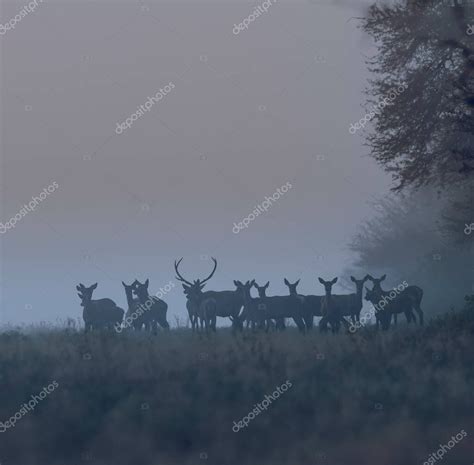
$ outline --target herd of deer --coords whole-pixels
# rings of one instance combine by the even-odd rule
[[[414,312],[418,315],[420,325],[423,325],[423,313],[420,306],[423,295],[422,289],[417,286],[408,285],[399,292],[382,290],[381,283],[385,280],[386,274],[377,279],[367,274],[362,280],[350,277],[356,288],[354,293],[342,295],[332,295],[332,286],[336,283],[338,278],[329,281],[319,278],[319,282],[324,286],[325,294],[321,296],[313,295],[302,295],[297,293],[298,281],[291,283],[285,278],[284,282],[290,293],[285,296],[267,296],[266,291],[270,283],[260,286],[253,280],[245,282],[234,281],[235,289],[228,291],[202,291],[206,284],[213,276],[217,267],[217,261],[213,257],[214,266],[212,272],[204,279],[197,279],[192,282],[184,278],[179,270],[182,258],[174,263],[176,278],[182,284],[187,301],[186,306],[193,331],[215,331],[217,317],[229,318],[234,329],[242,330],[245,322],[247,328],[268,330],[272,327],[281,330],[285,328],[285,318],[292,318],[299,330],[303,332],[312,328],[314,317],[320,317],[319,325],[320,331],[326,331],[330,325],[332,332],[338,332],[342,324],[347,327],[350,323],[345,317],[349,317],[353,324],[359,321],[363,303],[363,293],[364,283],[369,280],[374,284],[372,289],[366,288],[365,299],[374,305],[377,328],[388,329],[393,318],[395,325],[398,314],[405,314],[408,324],[412,321],[417,322]],[[126,285],[123,281],[128,305],[125,321],[130,321],[132,329],[156,331],[158,325],[166,329],[170,328],[166,319],[167,303],[155,296],[150,296],[148,292],[149,280],[142,284],[137,279],[130,285]],[[122,328],[125,312],[110,299],[92,300],[92,293],[97,287],[97,283],[87,288],[81,283],[76,288],[81,301],[85,330],[111,328]],[[258,297],[251,297],[251,288],[257,288]]]

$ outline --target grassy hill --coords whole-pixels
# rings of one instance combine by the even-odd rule
[[[443,464],[471,464],[474,459],[474,305],[471,301],[462,312],[450,314],[432,321],[423,329],[402,326],[383,334],[366,327],[353,335],[323,335],[316,331],[304,336],[291,328],[283,333],[233,335],[229,330],[222,330],[208,338],[201,338],[187,330],[175,330],[157,335],[103,333],[89,334],[65,329],[25,332],[9,331],[0,335],[0,450],[0,462],[5,465],[44,465],[87,464],[91,465],[156,464],[246,465],[251,464],[373,465],[423,464],[431,454],[463,429],[468,435],[443,456]],[[248,418],[248,426],[234,432],[232,427],[287,381],[292,385],[252,419]],[[14,427],[5,428],[5,422],[54,380],[59,385],[30,411],[24,410]]]

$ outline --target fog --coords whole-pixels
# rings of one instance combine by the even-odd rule
[[[324,293],[316,277],[341,277],[354,258],[347,246],[363,219],[371,216],[370,202],[389,190],[390,178],[369,158],[362,131],[350,135],[349,125],[365,115],[363,90],[369,77],[363,57],[372,51],[371,44],[357,27],[365,3],[277,1],[236,36],[232,28],[251,14],[256,4],[244,2],[44,2],[1,37],[2,142],[1,223],[6,223],[46,187],[56,181],[59,187],[0,237],[2,249],[2,296],[1,321],[14,323],[82,317],[75,285],[99,282],[95,297],[110,297],[125,309],[127,303],[121,282],[150,279],[151,293],[172,281],[176,286],[165,297],[170,322],[186,318],[185,298],[174,276],[173,261],[183,256],[182,273],[189,279],[206,276],[212,268],[211,255],[218,260],[218,269],[207,289],[233,289],[233,279],[270,281],[269,295],[288,293],[282,278],[301,279],[299,293]],[[170,81],[176,87],[119,135],[115,128]],[[237,234],[231,230],[287,181],[293,187]],[[21,2],[5,2],[1,10],[3,24],[24,6]]]

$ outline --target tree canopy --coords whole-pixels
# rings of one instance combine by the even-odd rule
[[[460,0],[405,0],[394,5],[371,5],[361,27],[375,40],[377,52],[367,63],[373,74],[368,91],[368,104],[375,104],[389,95],[391,91],[402,85],[406,86],[406,90],[398,95],[391,105],[385,106],[374,118],[374,129],[368,136],[367,142],[376,161],[392,174],[395,190],[429,185],[443,187],[453,183],[471,181],[474,176],[473,130],[474,92],[474,35],[469,33],[473,18],[474,2],[467,3]]]

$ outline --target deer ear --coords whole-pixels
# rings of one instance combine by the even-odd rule
[[[77,294],[81,300],[83,299],[83,295],[78,292]]]
[[[288,286],[289,286],[289,283],[287,279],[285,277],[284,279],[284,283]]]
[[[99,283],[96,283],[90,287],[92,288],[90,289],[95,290],[97,288],[98,284]]]
[[[255,279],[254,279],[250,282],[250,286],[254,286],[255,284]]]
[[[81,283],[80,282],[79,287],[84,288],[85,288],[84,284]]]
[[[384,274],[380,279],[380,281],[384,281],[386,278],[386,274]]]
[[[336,278],[335,278],[330,282],[333,284],[335,284],[338,280],[337,276]]]
[[[81,291],[81,287],[80,286],[76,286],[76,290],[79,291]]]
[[[318,279],[320,283],[324,285],[324,280],[323,279],[319,277]]]
[[[127,286],[122,280],[122,284],[124,287],[128,287]]]
[[[147,279],[144,284],[145,284],[145,285],[148,289],[149,283],[149,279]]]
[[[300,280],[299,278],[295,284],[296,285],[298,285],[300,281]]]
[[[367,274],[366,277],[367,279],[372,281],[375,279],[369,274]]]
[[[234,285],[237,287],[238,287],[238,281],[237,280],[233,280]]]
[[[352,282],[356,282],[356,279],[352,276],[350,276],[350,278]]]

